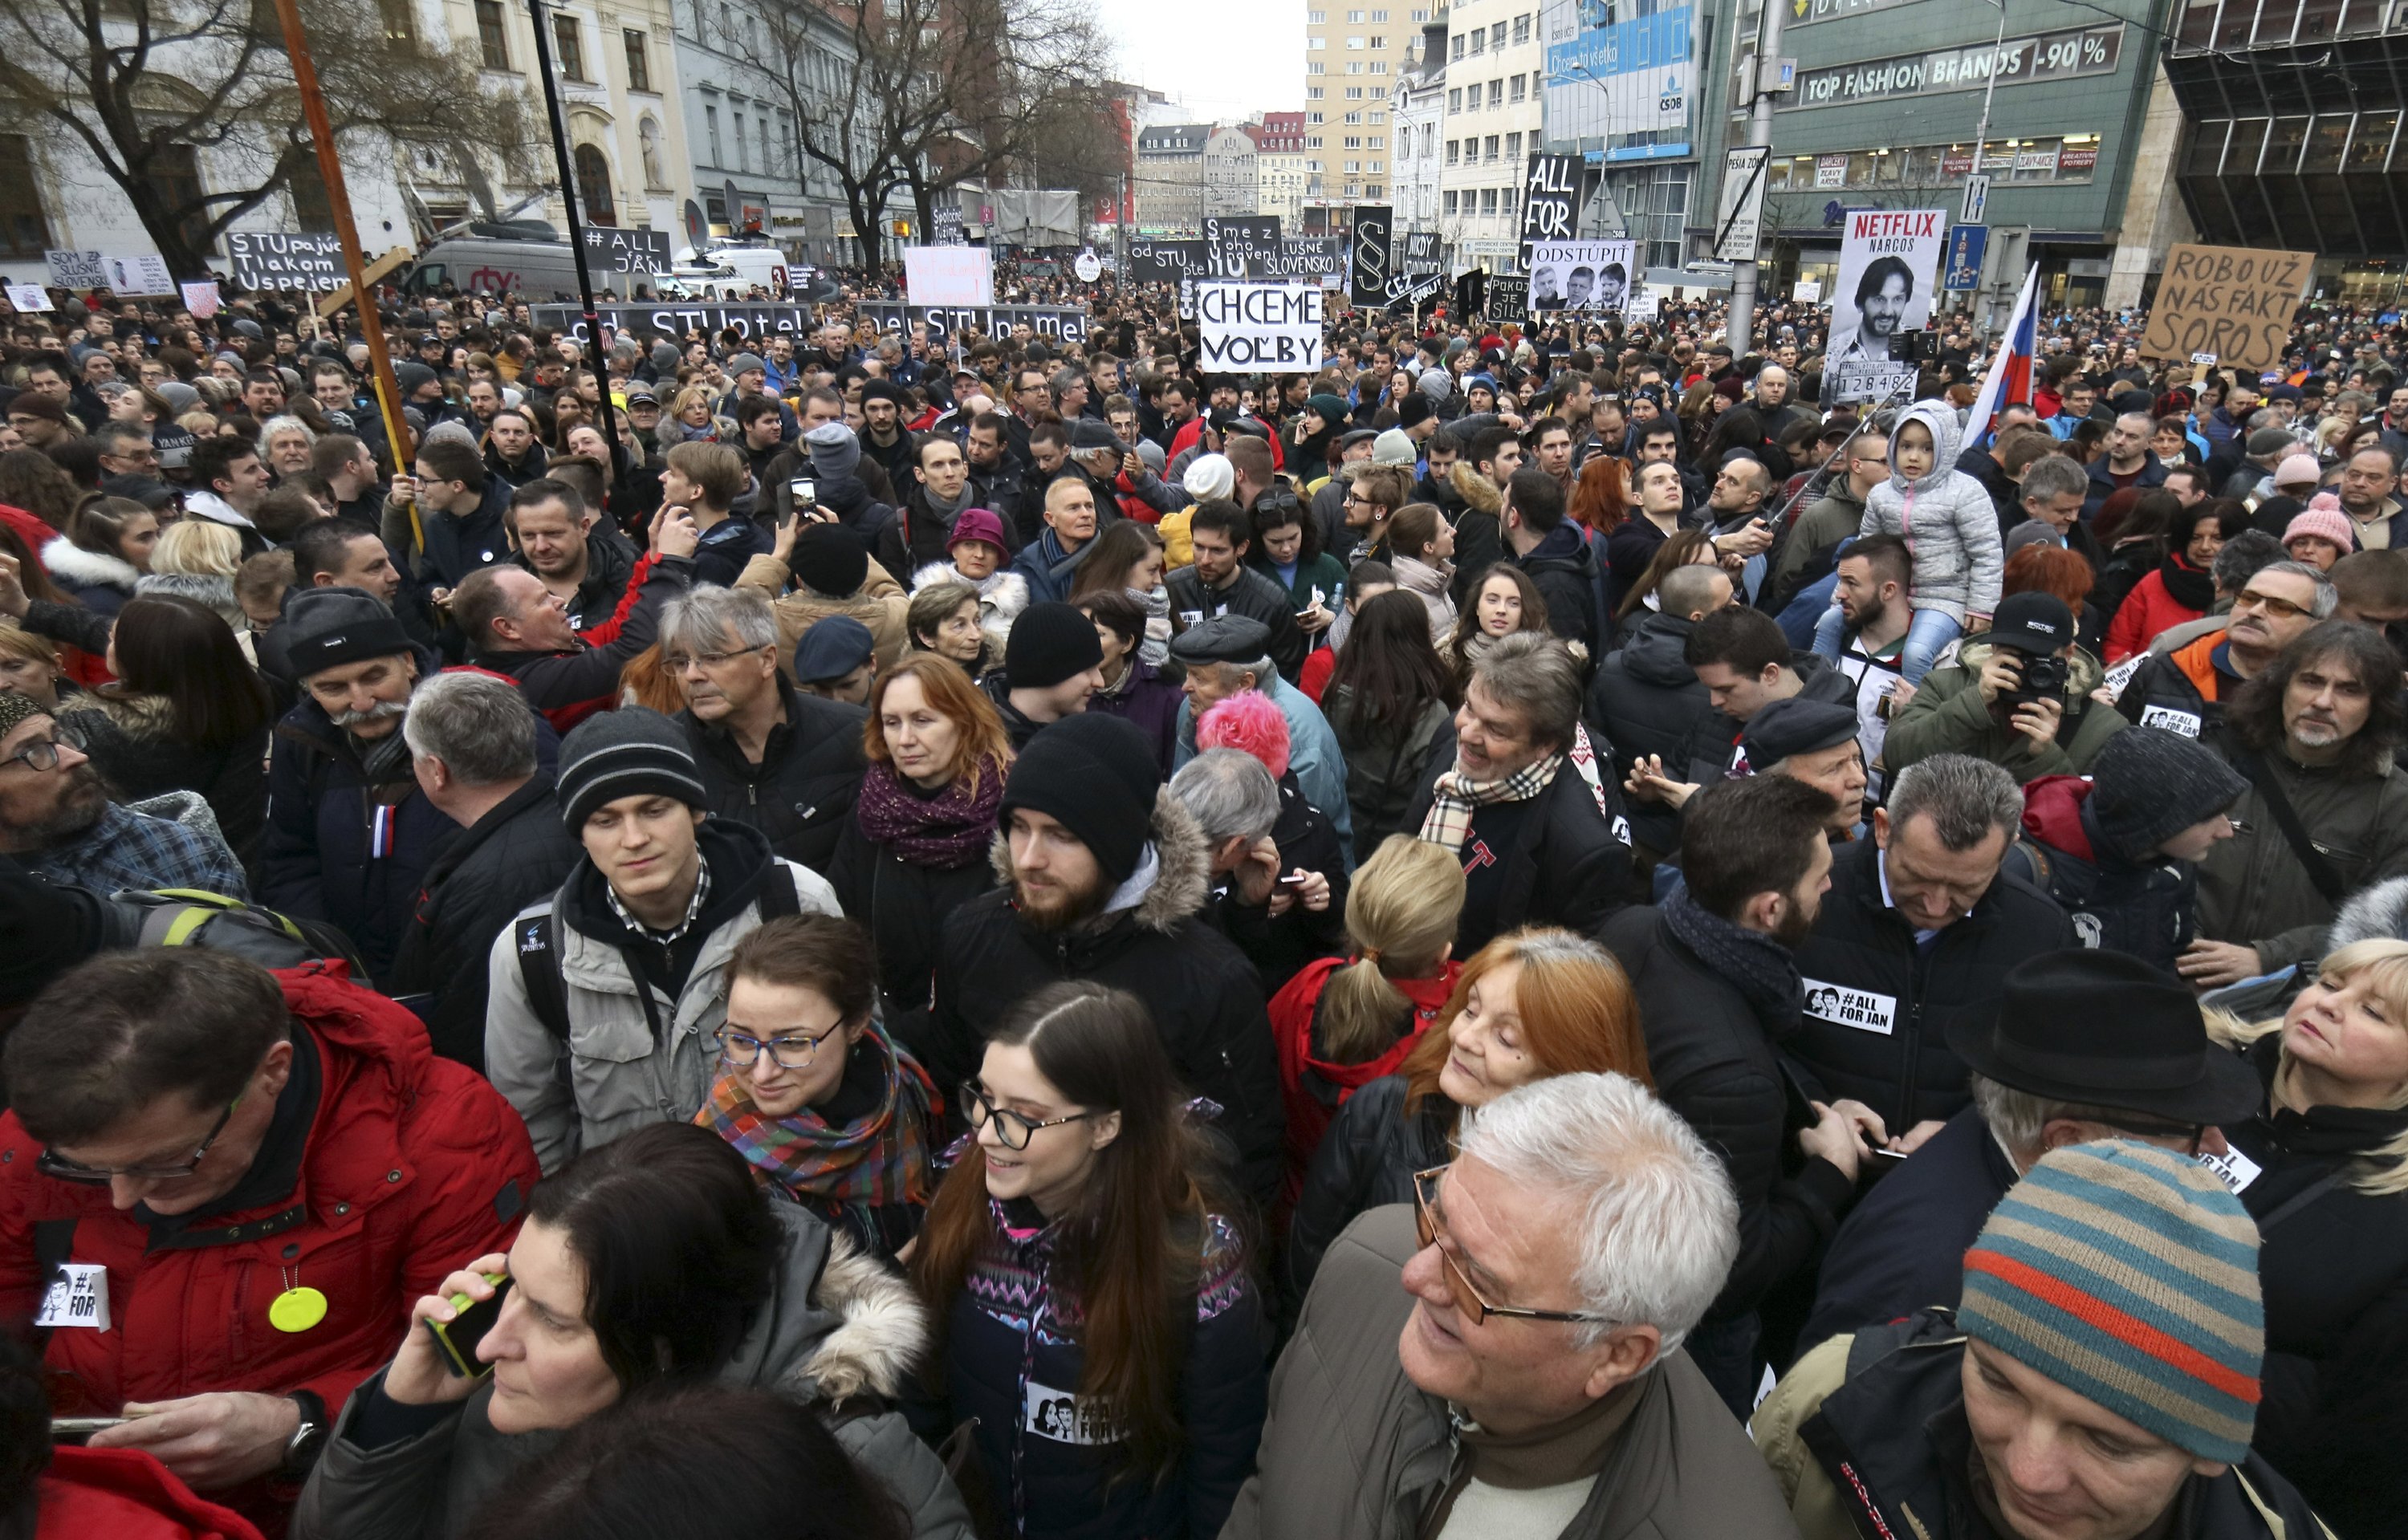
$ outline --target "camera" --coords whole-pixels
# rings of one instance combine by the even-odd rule
[[[2057,656],[2017,654],[2020,666],[2018,686],[2000,692],[2000,701],[2009,716],[2024,706],[2043,700],[2061,698],[2071,673],[2066,661]]]

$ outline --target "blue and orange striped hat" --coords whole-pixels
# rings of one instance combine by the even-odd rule
[[[2047,1154],[2001,1200],[1966,1256],[1959,1324],[1968,1334],[2199,1458],[2232,1463],[2246,1456],[2259,1398],[2264,1335],[2256,1222],[2215,1176],[2191,1160],[2138,1141],[2118,1139],[2066,1147]]]

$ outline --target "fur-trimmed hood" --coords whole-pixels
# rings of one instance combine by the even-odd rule
[[[1451,488],[1471,510],[1496,516],[1501,512],[1502,493],[1491,481],[1465,460],[1459,458],[1449,471]]]
[[[1030,592],[1025,577],[1005,566],[974,585],[981,594],[981,627],[995,661],[1002,658],[1012,624],[1030,603]],[[968,582],[951,561],[927,563],[913,572],[910,585],[914,593],[934,582]]]
[[[109,587],[132,596],[141,574],[130,563],[114,555],[88,550],[61,535],[43,546],[40,552],[42,564],[54,578],[78,587]]]
[[[774,1208],[789,1241],[772,1293],[720,1377],[724,1382],[780,1389],[808,1400],[836,1405],[865,1393],[894,1400],[907,1388],[931,1338],[928,1312],[907,1281],[855,1248],[851,1239],[795,1205],[778,1201]]]
[[[1148,834],[1158,863],[1154,877],[1132,907],[1110,910],[1084,922],[1082,931],[1098,934],[1111,928],[1125,914],[1140,928],[1166,934],[1201,910],[1210,888],[1206,844],[1200,826],[1166,783],[1158,791]],[[1013,873],[1007,833],[999,829],[990,846],[990,860],[999,886],[1009,891],[1012,886]]]
[[[2329,931],[2327,952],[2364,939],[2408,939],[2408,876],[2382,881],[2352,896],[2342,905]]]

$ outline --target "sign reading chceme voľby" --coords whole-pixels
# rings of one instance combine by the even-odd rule
[[[235,280],[244,288],[266,291],[286,290],[330,292],[349,283],[339,239],[335,234],[230,232],[227,236],[229,259]]]

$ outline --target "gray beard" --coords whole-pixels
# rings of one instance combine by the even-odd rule
[[[49,818],[16,831],[21,848],[43,848],[64,843],[94,827],[108,808],[108,801],[106,790],[97,774],[87,764],[73,771],[70,784]]]

